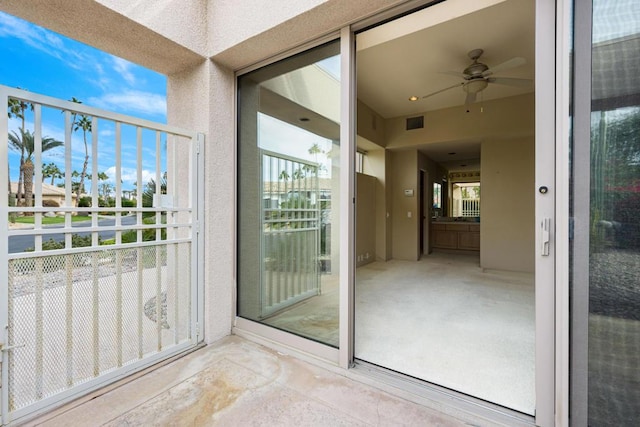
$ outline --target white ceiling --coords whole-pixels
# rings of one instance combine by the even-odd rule
[[[448,0],[434,6],[366,31],[357,36],[357,66],[358,98],[383,117],[388,118],[413,115],[427,111],[464,105],[466,94],[460,86],[425,99],[422,96],[462,82],[462,78],[440,73],[444,71],[462,72],[472,62],[466,54],[471,50],[480,48],[485,51],[479,61],[491,67],[515,57],[524,57],[526,65],[496,73],[494,77],[534,78],[535,54],[534,44],[535,26],[535,5],[533,0]],[[532,92],[534,88],[518,88],[491,83],[481,94],[485,101]],[[421,98],[413,103],[407,99],[413,95]]]

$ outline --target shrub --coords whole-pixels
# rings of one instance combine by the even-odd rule
[[[90,235],[84,236],[80,236],[76,234],[75,234],[73,235],[72,236],[72,246],[73,248],[80,247],[86,247],[91,246],[92,240],[92,236]],[[100,238],[98,235],[98,244],[100,244]]]
[[[42,203],[43,207],[60,207],[59,203],[54,200],[44,199],[43,198]]]
[[[130,230],[122,233],[122,243],[135,243],[137,240],[137,230]],[[142,234],[142,241],[146,242],[149,241],[156,241],[156,229],[143,229]],[[156,224],[155,216],[151,217],[143,218],[143,223],[151,225]],[[166,240],[166,228],[161,228],[161,240]],[[166,219],[163,216],[162,223],[164,224],[166,223]]]
[[[87,196],[83,196],[85,197],[81,197],[78,201],[78,207],[91,207],[91,201],[92,201],[91,197]]]
[[[92,239],[91,235],[85,236],[81,236],[73,233],[72,238],[72,248],[81,247],[86,247],[91,246]],[[54,240],[51,237],[50,239],[42,242],[42,251],[65,249],[65,245],[64,241],[59,242]],[[33,252],[35,249],[33,247],[25,249],[25,252]],[[98,244],[101,244],[101,240],[98,236]]]

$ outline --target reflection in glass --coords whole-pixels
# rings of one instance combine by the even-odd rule
[[[640,272],[640,102],[637,96],[640,91],[635,73],[640,63],[640,23],[637,2],[612,2],[597,0],[594,4],[594,17],[592,57],[591,171],[589,272],[588,407],[589,425],[638,425],[640,421]],[[635,7],[636,17],[631,19]]]
[[[338,233],[339,155],[340,111],[339,44],[334,42],[244,75],[238,78],[239,123],[238,172],[239,191],[238,206],[238,315],[333,346],[338,347]]]

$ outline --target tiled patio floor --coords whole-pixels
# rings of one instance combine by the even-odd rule
[[[30,422],[29,425],[53,426],[202,426],[208,425],[237,426],[456,426],[470,425],[460,420],[408,401],[290,356],[282,354],[236,336],[231,336],[119,386],[82,403],[73,403]]]

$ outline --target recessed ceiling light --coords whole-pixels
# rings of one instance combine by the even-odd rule
[[[417,101],[419,98],[416,96],[412,96],[408,98],[409,100],[413,102],[413,101]]]
[[[306,122],[310,121],[310,118],[306,117],[300,117],[299,120],[301,122]]]

